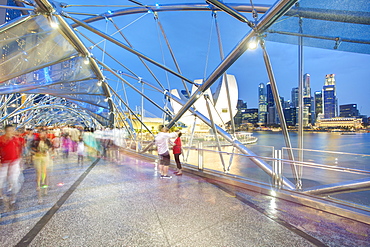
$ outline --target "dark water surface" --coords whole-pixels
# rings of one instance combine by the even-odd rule
[[[303,141],[304,139],[304,149],[310,149],[343,152],[362,154],[366,154],[370,155],[370,133],[356,133],[353,135],[342,135],[341,133],[335,132],[330,133],[328,132],[304,132]],[[273,146],[277,149],[280,149],[285,146],[284,138],[282,132],[261,131],[259,132],[253,132],[253,136],[257,137],[258,141],[256,145],[260,145]],[[298,132],[289,132],[289,134],[293,149],[298,147]]]

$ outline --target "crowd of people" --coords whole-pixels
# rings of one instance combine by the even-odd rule
[[[42,203],[42,196],[47,194],[49,185],[49,174],[53,167],[53,161],[55,156],[60,156],[64,159],[69,159],[71,153],[77,153],[77,165],[83,167],[85,157],[91,160],[98,157],[115,159],[115,153],[113,148],[124,145],[124,141],[125,133],[121,133],[121,130],[115,129],[104,129],[95,131],[91,128],[86,128],[69,126],[59,127],[39,127],[35,129],[16,130],[15,126],[10,125],[6,125],[0,134],[0,199],[12,206],[16,202],[17,196],[23,182],[23,169],[35,168],[36,178],[36,187],[39,203]]]
[[[7,125],[0,132],[0,199],[12,206],[16,201],[18,192],[21,188],[23,181],[23,169],[35,169],[36,179],[36,188],[39,203],[42,203],[42,196],[47,194],[50,181],[49,174],[53,167],[53,161],[55,156],[59,156],[66,160],[70,158],[71,153],[77,154],[77,165],[83,167],[85,157],[92,161],[95,157],[108,158],[114,161],[118,160],[117,153],[117,148],[126,146],[126,134],[118,129],[109,129],[95,130],[91,128],[86,128],[69,126],[59,127],[39,127],[35,129],[17,130],[13,125]],[[182,152],[181,133],[178,131],[170,133],[168,128],[162,126],[161,130],[155,138],[155,143],[157,147],[160,159],[159,168],[161,178],[172,178],[168,174],[168,170],[170,163],[170,150],[172,146],[173,153],[177,166],[175,173],[178,177],[182,175],[182,169],[180,160],[180,156]],[[175,138],[174,143],[170,140]]]

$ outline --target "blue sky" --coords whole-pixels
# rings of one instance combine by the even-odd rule
[[[207,77],[220,62],[217,39],[210,12],[170,12],[165,13],[159,13],[159,17],[180,66],[183,75],[192,80]],[[368,95],[370,91],[370,55],[304,47],[304,72],[311,74],[311,92],[321,90],[324,83],[326,74],[336,74],[337,90],[337,96],[340,104],[348,104],[357,103],[361,114],[370,115],[370,101]],[[129,25],[122,31],[137,50],[175,70],[176,70],[162,36],[158,34],[158,30],[152,14],[137,14],[113,19],[120,28]],[[261,48],[252,51],[248,51],[234,64],[229,68],[228,73],[235,75],[239,85],[239,98],[247,102],[249,108],[256,108],[258,104],[257,94],[259,83],[267,83],[268,79],[263,60]],[[266,41],[266,47],[270,56],[280,95],[286,100],[290,99],[291,88],[298,86],[298,47],[294,45],[284,44]],[[227,55],[249,30],[248,26],[223,13],[219,13],[218,17],[225,56]],[[114,45],[106,43],[106,49],[141,77],[156,85],[154,80],[135,56]],[[165,87],[178,88],[182,87],[181,81],[172,75],[168,75],[151,64],[150,66]],[[65,9],[71,11],[103,13],[109,10],[113,11],[120,8],[107,7],[95,8],[85,8],[77,7]],[[126,88],[130,105],[133,109],[140,104],[140,96]],[[113,26],[105,21],[101,21],[91,24],[108,33],[113,33],[115,30]],[[163,97],[159,94],[153,92],[146,88],[146,93],[151,94],[152,99],[163,105]],[[144,106],[154,114],[160,116],[160,112],[146,101]],[[125,70],[105,56],[105,62],[114,68]],[[204,1],[184,1],[162,1],[166,4],[187,2],[191,3]],[[85,33],[89,33],[89,37],[95,41],[102,40],[97,36],[78,28]],[[92,52],[97,58],[102,59],[101,52],[94,48]],[[112,1],[108,4],[133,4],[127,1]],[[155,5],[155,1],[143,0],[142,4]],[[254,1],[254,3],[269,4],[274,1]],[[88,4],[101,4],[101,1],[91,0]],[[73,1],[73,4],[86,4],[86,1]],[[107,75],[112,84],[115,79],[111,75]],[[224,2],[249,3],[249,1],[235,1]],[[140,88],[136,80],[128,80]],[[118,35],[114,35],[117,39],[124,40]],[[87,46],[91,45],[85,40]],[[80,19],[86,18],[79,15]],[[124,92],[117,87],[118,91]]]

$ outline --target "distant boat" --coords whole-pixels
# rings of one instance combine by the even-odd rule
[[[252,133],[246,132],[236,132],[235,135],[238,140],[243,144],[250,144],[255,143],[259,140],[257,139],[259,138],[252,136]]]
[[[356,135],[356,133],[354,132],[342,132],[341,135]]]
[[[276,132],[282,131],[281,130],[281,128],[271,128],[271,131]]]
[[[244,145],[252,144],[257,142],[258,140],[258,138],[251,135],[254,133],[244,132],[236,132],[235,135],[236,139]],[[204,138],[203,147],[216,147],[218,144],[216,142],[215,136],[213,135],[206,135],[201,138]],[[221,146],[232,146],[232,143],[229,142],[225,140],[221,137],[219,137]]]

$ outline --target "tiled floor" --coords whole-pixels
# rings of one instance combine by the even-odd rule
[[[46,213],[83,173],[87,167],[79,168],[74,164],[75,158],[66,161],[56,159],[53,174],[53,186],[44,199],[44,203],[38,206],[32,169],[25,170],[26,179],[14,211],[2,213],[0,228],[0,246],[14,246],[29,232],[35,232],[34,226],[37,222],[41,229],[34,238],[30,246],[313,246],[317,245],[340,246],[369,246],[369,225],[360,223],[252,192],[230,187],[192,175],[185,174],[180,177],[174,176],[171,180],[160,179],[152,162],[134,157],[124,156],[117,163],[101,160],[97,163],[62,205],[58,205],[58,209],[48,222],[40,222],[41,217]]]

